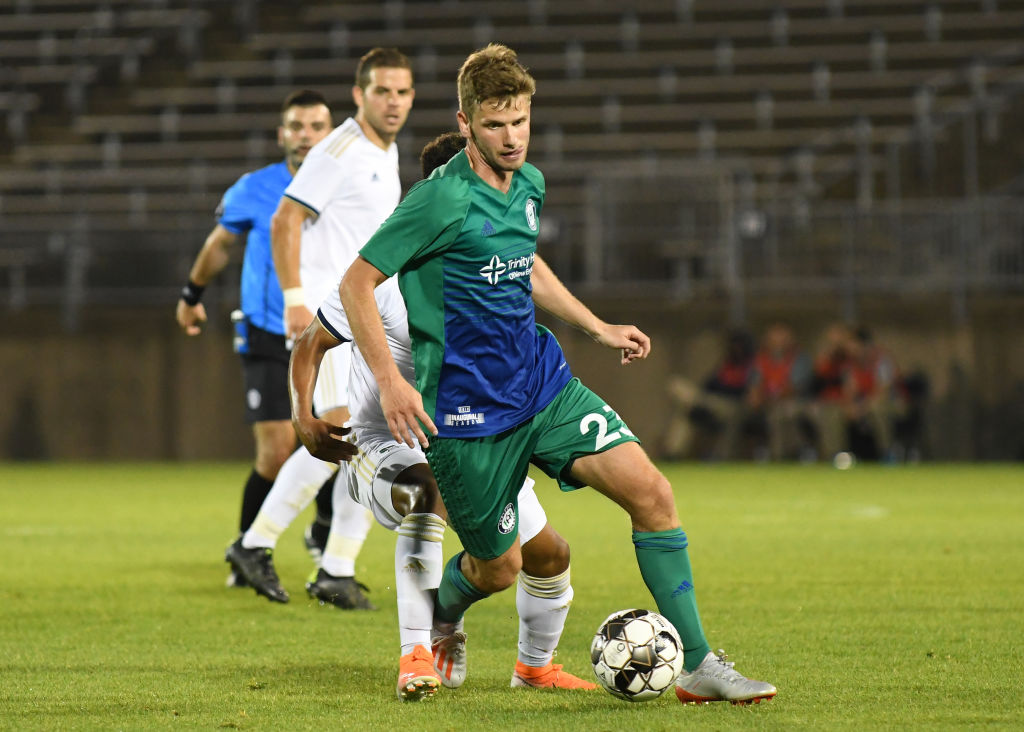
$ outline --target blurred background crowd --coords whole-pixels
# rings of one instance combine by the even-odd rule
[[[927,375],[921,372],[904,373],[890,351],[874,341],[867,326],[829,325],[812,351],[804,348],[786,323],[774,323],[757,337],[745,331],[731,331],[725,338],[721,356],[711,373],[698,383],[679,374],[670,378],[666,388],[674,406],[662,447],[662,456],[669,459],[834,461],[867,460],[890,462],[916,462],[922,460],[925,426],[924,410],[929,390]]]

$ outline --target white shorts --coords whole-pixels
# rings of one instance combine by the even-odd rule
[[[396,441],[389,432],[360,429],[356,429],[356,444],[359,448],[359,453],[347,466],[347,486],[350,496],[373,514],[378,523],[391,530],[397,530],[403,518],[394,508],[392,501],[392,488],[398,475],[409,467],[427,462],[423,451]],[[546,515],[534,491],[534,480],[528,477],[518,495],[520,541],[524,544],[537,535],[547,522]]]
[[[317,415],[322,415],[331,410],[349,406],[348,392],[349,374],[351,362],[351,342],[346,342],[327,351],[320,365],[313,396],[313,407]]]

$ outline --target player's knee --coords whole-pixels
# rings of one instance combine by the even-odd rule
[[[562,573],[570,566],[570,548],[568,542],[547,524],[538,535],[522,546],[522,571],[526,574],[537,577],[553,577]]]
[[[398,515],[407,516],[411,514],[432,513],[432,508],[435,504],[436,487],[421,483],[395,483],[391,488],[393,506]]]
[[[648,479],[639,484],[631,497],[630,513],[633,520],[634,526],[643,530],[655,531],[674,527],[678,525],[678,519],[671,484],[660,472],[655,471]]]
[[[258,473],[269,481],[275,479],[281,468],[295,449],[293,444],[280,441],[267,440],[257,446],[257,452],[255,466]]]
[[[465,573],[470,582],[481,592],[492,594],[506,589],[514,584],[522,567],[522,558],[519,552],[510,551],[500,557],[489,560],[480,560],[467,555],[469,559],[469,571]]]
[[[277,477],[282,467],[295,451],[295,435],[290,424],[287,429],[277,430],[268,430],[262,433],[257,433],[256,446],[256,471],[269,481]]]
[[[392,503],[394,508],[400,515],[405,516],[415,513],[431,513],[446,518],[446,516],[438,487],[429,468],[425,464],[412,466],[402,471],[397,477],[392,487]]]

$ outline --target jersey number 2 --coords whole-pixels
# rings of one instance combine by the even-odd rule
[[[621,438],[622,434],[633,435],[624,424],[619,431],[608,433],[608,419],[600,413],[590,413],[583,418],[580,423],[580,432],[584,435],[591,431],[591,426],[597,424],[597,434],[595,440],[595,448],[598,452],[611,443]],[[620,422],[622,421],[610,406],[604,405],[603,410]]]

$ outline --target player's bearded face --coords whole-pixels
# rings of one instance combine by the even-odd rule
[[[531,102],[528,95],[519,95],[509,105],[500,100],[488,100],[483,102],[475,112],[473,119],[468,125],[469,136],[487,165],[496,171],[511,172],[521,168],[526,159],[530,136],[530,114]]]
[[[312,106],[293,106],[285,111],[278,133],[278,141],[284,152],[287,162],[293,170],[298,168],[311,148],[327,136],[332,127],[330,112],[325,105],[316,105]]]

